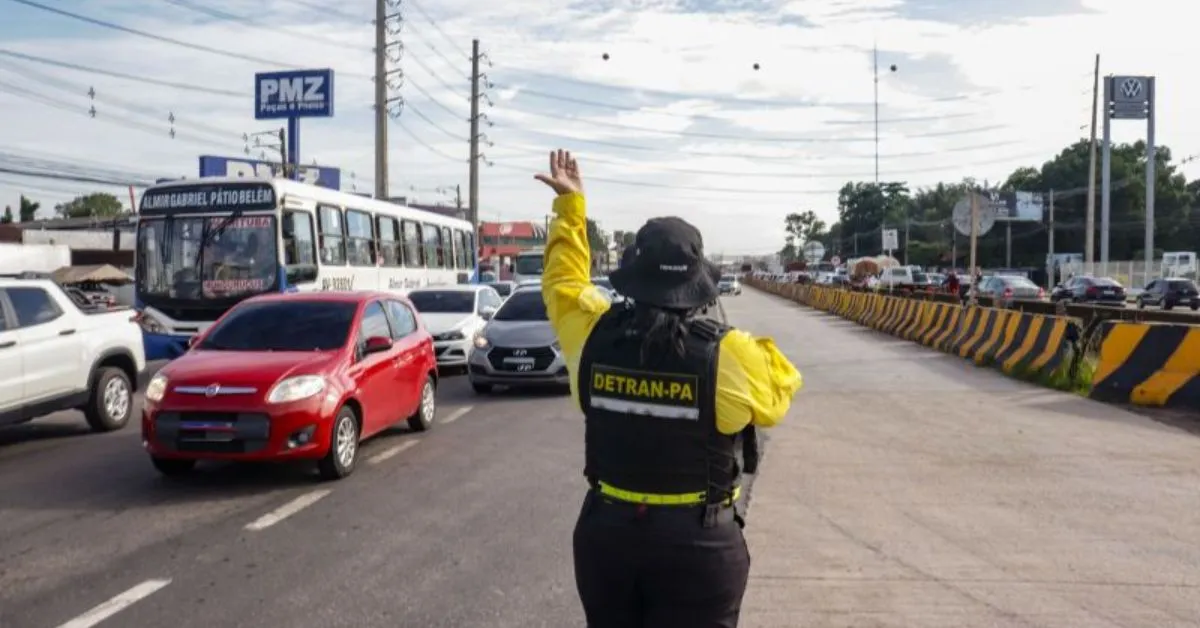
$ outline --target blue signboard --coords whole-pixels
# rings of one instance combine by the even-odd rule
[[[259,73],[255,75],[255,119],[292,119],[306,117],[332,117],[334,113],[334,71],[330,69],[314,69]]]
[[[280,163],[249,159],[212,156],[200,156],[199,161],[199,176],[204,177],[222,177],[265,178],[283,175]],[[340,191],[340,169],[328,167],[302,165],[297,168],[297,180],[306,183]]]

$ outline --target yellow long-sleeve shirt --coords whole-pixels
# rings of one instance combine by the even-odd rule
[[[610,307],[610,303],[593,284],[590,276],[591,260],[587,237],[585,198],[580,194],[566,194],[556,198],[553,204],[555,218],[551,223],[545,252],[542,291],[549,319],[557,334],[571,377],[571,394],[578,406],[578,370],[581,353],[588,337],[601,317]],[[737,434],[749,424],[764,427],[776,425],[786,415],[794,395],[802,386],[801,375],[769,338],[756,338],[736,328],[725,335],[719,347],[716,401],[717,427],[722,434]]]

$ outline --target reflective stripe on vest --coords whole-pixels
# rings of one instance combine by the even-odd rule
[[[706,492],[700,492],[677,494],[654,494],[634,492],[618,488],[600,480],[598,489],[601,494],[629,503],[661,506],[696,506],[706,504]],[[732,497],[722,502],[724,504],[733,504],[740,496],[740,486],[735,486]]]

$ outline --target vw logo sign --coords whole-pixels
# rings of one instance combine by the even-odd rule
[[[205,390],[205,396],[210,398],[215,396],[219,393],[221,386],[215,383],[208,386]]]
[[[1143,91],[1143,84],[1141,80],[1137,78],[1126,78],[1121,85],[1121,91],[1126,99],[1132,99],[1141,95]]]

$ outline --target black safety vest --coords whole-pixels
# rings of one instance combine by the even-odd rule
[[[730,499],[741,472],[735,454],[736,435],[722,435],[716,428],[715,395],[719,344],[727,329],[710,320],[691,319],[683,356],[672,353],[655,355],[651,364],[641,364],[642,337],[629,329],[631,311],[617,306],[603,315],[585,343],[579,364],[578,392],[585,419],[586,460],[584,474],[594,487],[599,481],[627,491],[657,494],[708,493],[708,503],[715,504]]]

